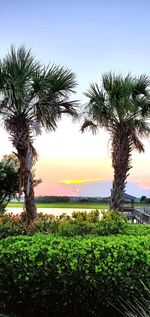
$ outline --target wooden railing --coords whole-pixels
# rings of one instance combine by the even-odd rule
[[[135,219],[139,222],[145,224],[150,224],[150,214],[148,214],[145,210],[139,209],[135,209],[134,211]]]
[[[127,218],[133,222],[135,221],[136,222],[146,224],[150,224],[150,210],[146,210],[146,208],[133,208],[133,206],[129,207],[123,207],[123,212],[127,217]]]

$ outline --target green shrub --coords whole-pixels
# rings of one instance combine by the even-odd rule
[[[86,221],[68,221],[64,222],[60,222],[59,225],[59,231],[58,231],[61,236],[66,236],[71,237],[79,235],[86,235],[91,233],[92,229],[92,225]]]
[[[112,211],[103,211],[102,214],[102,219],[98,222],[96,224],[93,228],[92,232],[98,235],[104,235],[117,234],[122,233],[125,228],[127,222],[127,218],[122,214],[120,212]]]
[[[12,236],[16,235],[25,234],[25,231],[24,224],[21,219],[20,216],[16,215],[11,215],[3,214],[5,215],[0,215],[0,239],[10,236]]]
[[[124,229],[123,232],[124,234],[128,235],[132,235],[136,236],[136,235],[140,236],[142,235],[146,235],[150,234],[150,225],[140,224],[127,224]]]
[[[39,214],[39,216],[37,220],[30,224],[28,224],[26,216],[24,212],[20,215],[7,214],[0,216],[0,238],[5,238],[9,236],[24,235],[31,235],[37,232],[50,233],[55,233],[55,235],[58,231],[59,221],[56,216],[50,215]]]
[[[72,218],[76,220],[77,221],[87,221],[91,223],[94,223],[99,222],[100,218],[100,214],[99,210],[92,210],[88,212],[86,211],[74,211],[72,214]]]
[[[83,235],[90,234],[103,235],[117,234],[122,232],[125,228],[126,222],[126,218],[121,214],[113,211],[103,212],[101,218],[99,211],[95,210],[88,213],[84,211],[82,212],[74,212],[72,217],[68,216],[64,213],[59,217],[52,215],[44,215],[41,213],[36,220],[29,225],[26,218],[25,212],[20,215],[2,215],[0,218],[0,238],[5,238],[8,236],[12,235],[12,236],[21,234],[26,235],[26,234],[31,235],[37,232],[42,232],[46,234],[59,234],[63,236],[70,236]]]
[[[27,312],[33,312],[39,316],[43,314],[45,316],[57,316],[57,312],[61,312],[65,316],[71,316],[73,312],[77,312],[81,316],[84,312],[84,316],[88,316],[89,311],[93,315],[101,311],[102,307],[111,304],[117,306],[120,298],[131,299],[141,280],[146,283],[149,279],[150,275],[150,235],[138,237],[128,236],[96,237],[81,237],[67,238],[50,235],[36,234],[32,236],[9,237],[0,241],[0,282],[1,304],[4,308],[15,310],[16,306],[22,311]]]

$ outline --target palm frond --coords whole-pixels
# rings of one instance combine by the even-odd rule
[[[107,127],[110,121],[112,121],[115,119],[111,108],[105,97],[106,97],[103,91],[101,90],[97,84],[92,84],[91,83],[90,88],[85,94],[85,96],[89,98],[89,103],[86,105],[85,110],[87,110],[87,113],[88,117],[89,117],[101,126],[103,127]]]
[[[113,79],[114,75],[110,72],[108,73],[106,73],[102,75],[102,83],[103,87],[107,94],[110,94],[112,90],[113,86]]]
[[[93,134],[96,134],[97,132],[98,126],[91,121],[92,120],[85,119],[85,120],[81,127],[81,132],[84,132],[85,129],[90,128]]]
[[[63,103],[63,101],[59,103],[60,114],[61,114],[65,113],[70,115],[74,118],[77,119],[79,118],[78,107],[78,101],[76,100],[72,101],[67,101],[69,102],[65,101],[67,102],[64,101]]]
[[[134,98],[138,96],[139,95],[143,95],[147,97],[149,96],[149,89],[150,83],[150,79],[147,75],[143,74],[137,78],[134,79],[134,88],[132,94]]]
[[[53,65],[47,68],[43,68],[40,74],[38,72],[34,74],[33,80],[32,89],[36,92],[38,101],[33,105],[35,112],[37,120],[40,123],[48,130],[55,130],[57,127],[57,120],[59,120],[64,113],[71,115],[74,119],[78,117],[78,102],[69,100],[69,95],[73,90],[76,85],[75,76],[72,72],[68,70],[63,67],[55,66],[57,65]]]
[[[9,99],[9,103],[14,110],[19,113],[24,108],[25,104],[25,100],[30,90],[32,79],[33,73],[40,69],[40,64],[32,55],[30,50],[26,50],[23,46],[19,47],[17,50],[12,46],[10,50],[4,59],[3,58],[1,62],[0,81],[4,84],[0,84],[1,92],[6,97]]]
[[[120,74],[117,74],[109,72],[110,73],[105,73],[102,77],[102,82],[103,88],[110,97],[111,95],[111,99],[114,96],[120,97],[121,98],[126,95],[129,95],[131,92],[133,88],[133,79],[131,75],[129,74],[126,76],[125,77]]]
[[[148,137],[150,134],[150,127],[149,122],[141,118],[142,119],[137,118],[135,119],[134,119],[130,122],[130,126],[133,131],[137,131],[135,132],[141,137]]]
[[[48,131],[55,131],[57,127],[57,122],[59,118],[60,120],[60,113],[58,113],[58,110],[57,105],[55,105],[54,101],[50,100],[47,102],[43,100],[39,100],[34,106],[35,112],[35,119],[38,123],[40,126],[40,124]]]
[[[2,67],[3,71],[7,74],[9,74],[9,77],[13,79],[26,80],[30,78],[33,72],[37,71],[40,67],[40,65],[39,61],[34,58],[31,53],[31,50],[25,50],[27,49],[23,46],[20,47],[16,50],[14,46],[11,46],[11,47],[10,51],[2,61]]]
[[[103,90],[100,90],[99,86],[96,82],[95,85],[93,82],[90,86],[90,88],[84,95],[88,98],[89,98],[91,103],[98,101],[98,103],[100,98],[101,103],[104,103],[105,99],[104,95],[102,91]]]
[[[138,137],[135,131],[133,130],[131,133],[131,139],[133,146],[139,153],[144,152],[144,145],[143,144]]]
[[[58,93],[62,95],[62,96],[66,96],[66,91],[67,93],[71,92],[75,92],[74,90],[77,84],[75,74],[71,71],[64,67],[61,67],[53,64],[47,71],[46,73],[46,77],[49,83],[49,87],[51,92],[54,93]]]
[[[150,115],[150,98],[147,98],[149,99],[143,97],[143,99],[141,101],[141,105],[139,105],[140,110],[141,108],[140,112],[140,115],[144,118],[148,118]]]

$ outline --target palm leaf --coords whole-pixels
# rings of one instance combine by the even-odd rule
[[[148,88],[150,84],[150,78],[146,75],[144,74],[140,76],[139,77],[134,79],[134,88],[132,93],[133,97],[137,97],[139,95],[149,96],[149,93]]]
[[[81,127],[81,132],[84,132],[85,129],[90,128],[93,134],[96,134],[98,126],[91,121],[87,119],[85,119],[85,120]]]
[[[52,65],[47,71],[46,77],[48,81],[50,89],[50,91],[54,93],[58,93],[62,95],[62,96],[66,96],[66,92],[74,92],[74,88],[76,87],[77,83],[75,79],[75,74],[69,70],[63,67],[55,66],[57,65]]]
[[[134,132],[133,130],[131,133],[131,138],[133,146],[139,153],[144,152],[144,146],[142,142],[140,140],[136,134],[135,130]]]

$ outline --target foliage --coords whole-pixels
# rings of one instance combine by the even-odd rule
[[[100,212],[97,210],[93,210],[89,212],[83,211],[74,211],[72,214],[72,218],[76,220],[77,221],[87,221],[91,223],[99,222],[100,216]]]
[[[78,312],[81,316],[84,311],[85,317],[88,312],[94,315],[101,310],[103,305],[106,306],[112,304],[117,306],[121,297],[127,300],[132,298],[140,284],[140,279],[146,284],[149,277],[150,267],[150,235],[139,237],[129,236],[97,237],[79,237],[69,238],[40,234],[36,234],[31,237],[27,236],[11,237],[1,240],[0,245],[0,284],[1,302],[3,307],[13,309],[16,307],[25,312],[33,312],[39,315],[49,316],[51,311],[55,317],[58,311],[67,316],[71,316],[71,312]]]
[[[145,196],[141,196],[140,203],[143,204],[150,204],[150,198],[148,198]]]
[[[127,235],[131,235],[138,236],[146,235],[150,234],[150,225],[140,224],[127,224],[124,229],[123,232],[123,234]]]
[[[64,202],[68,202],[70,201],[70,197],[68,196],[43,196],[35,198],[36,199],[36,203],[53,203],[62,202],[66,203]]]
[[[14,155],[5,155],[1,161],[0,162],[0,213],[3,213],[5,210],[5,208],[9,202],[12,198],[17,198],[17,195],[19,191],[19,167],[18,162]]]
[[[61,196],[42,196],[35,198],[37,203],[56,203],[63,202],[77,203],[88,203],[86,204],[95,203],[103,203],[108,202],[108,198],[104,198],[90,197],[79,197]]]
[[[102,211],[102,218],[100,222],[96,224],[96,225],[94,229],[95,234],[101,235],[118,234],[123,232],[126,226],[124,225],[127,223],[127,219],[124,215],[119,212],[117,212],[112,210],[110,211]]]
[[[145,197],[147,196],[141,196],[140,201],[140,203],[145,203],[147,198]]]
[[[98,209],[97,211],[83,212],[74,212],[71,217],[66,215],[65,213],[59,217],[52,215],[44,215],[41,213],[36,220],[29,225],[27,220],[26,213],[22,213],[21,215],[8,215],[1,216],[0,221],[0,237],[4,238],[10,235],[29,234],[33,234],[37,232],[42,232],[46,234],[58,234],[62,236],[71,236],[91,234],[100,235],[106,235],[122,233],[125,228],[126,224],[126,218],[121,214],[113,212],[102,212],[100,217]]]

